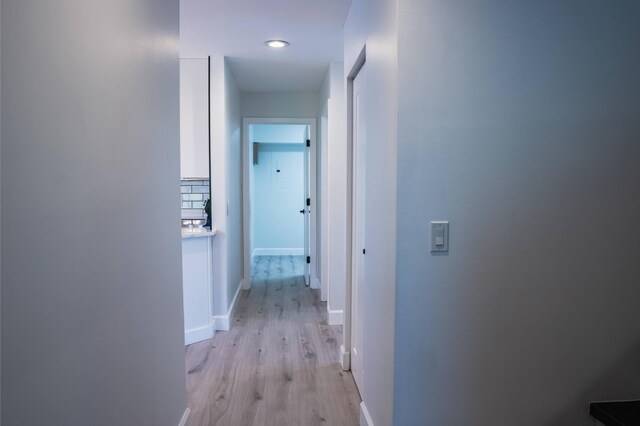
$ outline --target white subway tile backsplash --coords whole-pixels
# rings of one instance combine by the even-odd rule
[[[204,201],[210,198],[210,182],[207,180],[181,180],[181,203],[182,209],[196,210],[202,210],[204,207]]]
[[[210,191],[210,187],[208,186],[192,186],[192,192],[195,193],[209,193]]]

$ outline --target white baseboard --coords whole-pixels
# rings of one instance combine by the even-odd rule
[[[221,315],[219,316],[214,316],[213,319],[215,326],[215,330],[218,331],[228,331],[230,328],[230,323],[229,316],[225,315]]]
[[[327,289],[322,287],[322,284],[320,280],[319,279],[317,284],[321,291],[320,294],[320,300],[323,302],[327,302],[328,298],[327,297]]]
[[[350,353],[346,351],[344,345],[340,345],[340,359],[341,367],[343,371],[349,371],[350,369]]]
[[[222,331],[228,331],[230,328],[230,319],[236,306],[238,302],[238,298],[240,291],[243,287],[244,280],[242,280],[238,285],[233,299],[226,315],[218,315],[213,317],[214,329]]]
[[[316,278],[315,277],[312,281],[311,289],[320,289],[320,281]]]
[[[215,329],[213,321],[207,326],[189,330],[185,332],[185,346],[205,340],[212,338],[215,332]]]
[[[328,315],[328,324],[331,325],[343,325],[344,321],[344,315],[343,310],[331,310],[327,307]]]
[[[374,426],[374,424],[368,411],[364,402],[363,400],[360,404],[360,426]]]
[[[186,426],[188,418],[190,414],[190,408],[187,407],[183,414],[178,426]]]
[[[303,256],[304,254],[304,248],[255,248],[252,256]]]

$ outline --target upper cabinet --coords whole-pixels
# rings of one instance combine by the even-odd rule
[[[181,178],[209,178],[208,93],[208,66],[207,59],[180,59],[180,145],[181,167]]]

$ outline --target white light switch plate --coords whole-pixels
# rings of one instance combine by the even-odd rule
[[[434,252],[438,253],[447,252],[449,251],[449,221],[430,221],[430,250],[433,254]]]

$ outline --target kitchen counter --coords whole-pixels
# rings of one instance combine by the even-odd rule
[[[216,241],[212,237],[216,235],[217,231],[202,227],[192,228],[182,227],[182,275],[184,314],[185,346],[187,345],[211,338],[215,331],[214,327],[213,314],[214,280],[213,248]]]
[[[212,237],[217,234],[217,230],[199,227],[197,228],[192,228],[182,227],[182,239],[189,238],[193,238]]]

